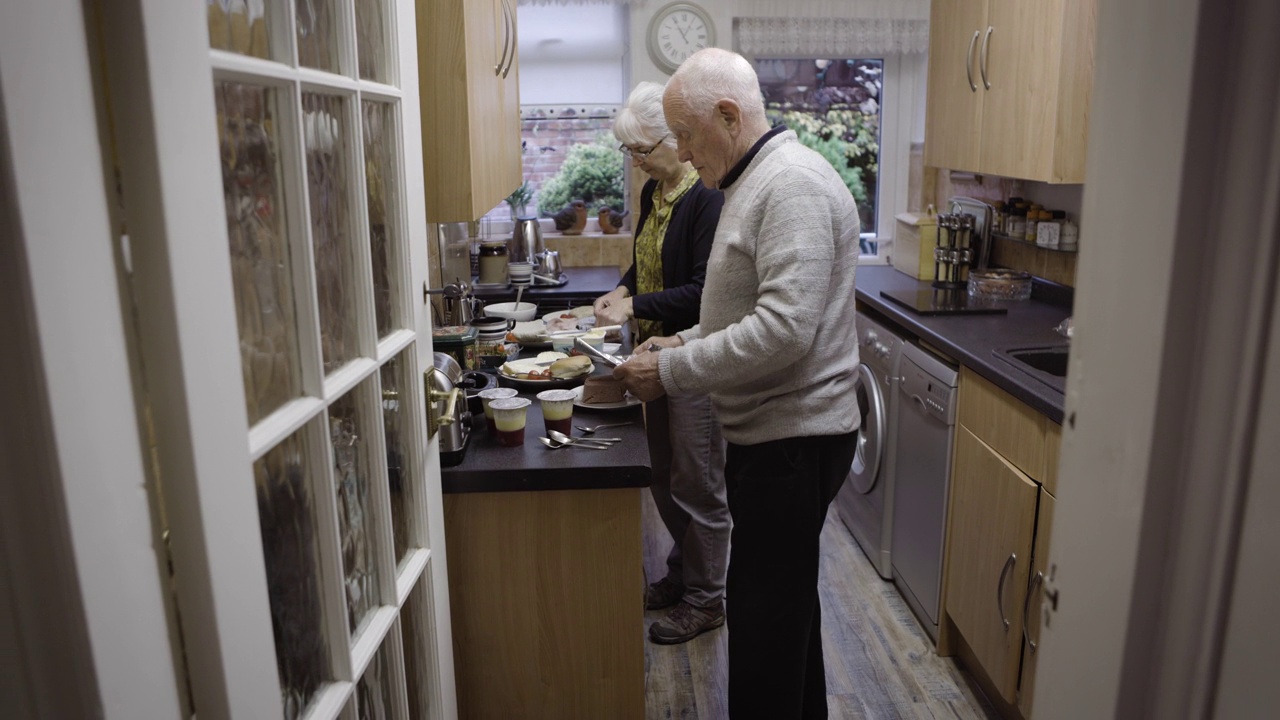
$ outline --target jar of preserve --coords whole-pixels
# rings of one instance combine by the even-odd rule
[[[508,248],[505,242],[498,241],[494,242],[482,242],[479,253],[479,272],[478,283],[490,285],[506,284],[507,278]]]

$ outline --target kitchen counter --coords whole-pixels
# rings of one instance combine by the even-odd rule
[[[546,306],[546,311],[578,305],[590,304],[597,298],[611,291],[617,286],[620,279],[618,268],[613,266],[601,267],[566,267],[563,271],[567,278],[567,284],[557,287],[544,287],[536,286],[526,289],[522,299],[537,303],[541,307]],[[475,297],[487,303],[515,301],[516,289],[508,287],[504,289],[474,289]]]
[[[518,447],[503,446],[487,430],[483,415],[473,418],[472,433],[464,460],[458,466],[442,468],[442,489],[445,494],[524,491],[575,490],[647,487],[650,483],[650,460],[640,405],[622,410],[592,410],[574,407],[573,425],[588,425],[631,421],[631,425],[600,431],[599,436],[623,438],[622,442],[605,451],[577,448],[548,449],[537,439],[545,434],[540,404],[534,392],[521,390],[521,396],[533,401],[527,412],[525,444]],[[594,374],[608,373],[608,368],[596,366]]]
[[[997,315],[955,315],[925,316],[917,314],[881,296],[882,290],[902,290],[929,289],[930,282],[916,280],[889,266],[864,266],[857,270],[856,299],[894,324],[983,377],[1057,423],[1063,423],[1065,398],[1063,394],[1012,363],[996,356],[993,350],[1020,347],[1062,345],[1067,341],[1053,329],[1070,314],[1070,308],[1035,299],[1007,302],[1008,313]]]

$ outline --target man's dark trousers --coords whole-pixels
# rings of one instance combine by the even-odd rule
[[[828,506],[850,470],[857,432],[842,435],[789,438],[752,445],[728,444],[725,474],[730,510],[734,522],[726,590],[729,637],[729,711],[733,720],[809,718],[827,718],[825,672],[821,641],[821,616],[818,593],[819,541]]]

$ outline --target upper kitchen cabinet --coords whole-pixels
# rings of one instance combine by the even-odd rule
[[[931,166],[1055,183],[1081,183],[1084,179],[1085,153],[1093,65],[1096,0],[936,0],[932,3],[926,132],[925,163]]]
[[[474,220],[486,214],[521,184],[523,175],[520,131],[515,0],[416,0],[421,110],[427,217],[430,222],[458,222]]]

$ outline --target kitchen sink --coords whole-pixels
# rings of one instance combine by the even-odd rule
[[[1065,392],[1065,379],[1068,367],[1069,345],[1059,345],[1009,348],[992,350],[996,356],[1022,370],[1060,392]]]

